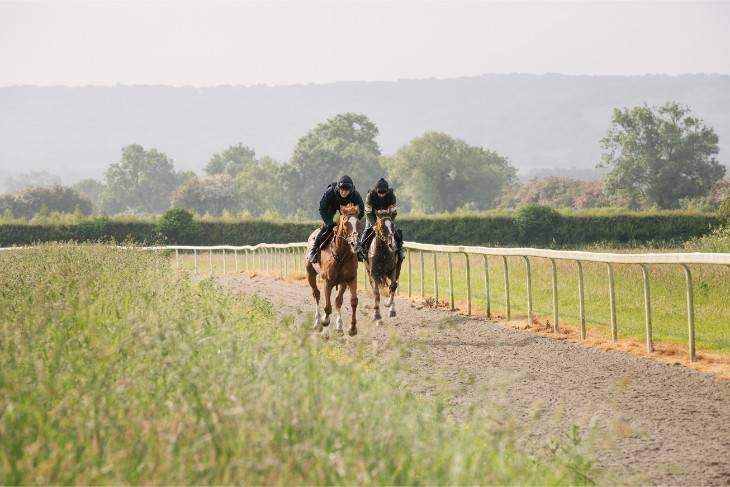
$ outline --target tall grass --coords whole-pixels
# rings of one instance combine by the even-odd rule
[[[560,485],[589,483],[590,461],[578,436],[572,435],[543,455],[531,456],[517,450],[511,424],[473,417],[465,426],[448,421],[443,402],[419,399],[398,384],[388,370],[395,366],[356,340],[321,342],[292,320],[274,322],[270,303],[256,296],[245,299],[224,294],[206,280],[197,285],[175,273],[168,258],[155,252],[118,249],[100,245],[52,245],[0,254],[0,484],[32,484],[218,484],[377,484],[381,485],[514,484]]]

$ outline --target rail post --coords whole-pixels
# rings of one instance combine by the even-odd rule
[[[616,317],[615,298],[614,279],[613,268],[611,263],[607,263],[608,270],[609,286],[609,294],[610,316],[610,320],[612,340],[615,342],[617,341],[617,328]]]
[[[422,251],[419,251],[420,257],[420,283],[421,297],[424,298],[425,296],[425,282],[424,271],[424,251],[420,250]]]
[[[692,275],[687,264],[682,264],[685,270],[686,282],[687,309],[688,311],[688,333],[689,347],[690,361],[694,363],[696,359],[695,350],[695,333],[694,316],[693,293]]]
[[[646,341],[647,352],[653,352],[652,330],[651,315],[651,310],[650,287],[648,271],[646,264],[641,264],[644,282],[644,291],[645,313]]]
[[[454,310],[454,298],[453,279],[452,264],[452,260],[451,253],[447,253],[448,269],[449,284],[450,302],[450,310]]]
[[[553,307],[553,319],[554,317],[553,329],[554,333],[559,331],[558,318],[558,299],[557,276],[557,271],[556,266],[555,259],[551,258],[552,278],[552,285]]]
[[[581,327],[581,339],[585,339],[586,337],[585,308],[584,303],[584,292],[583,271],[581,262],[577,259],[576,261],[578,268],[578,281],[579,303],[579,311]]]
[[[434,295],[435,305],[438,306],[438,281],[437,260],[437,256],[435,250],[433,253],[433,257],[434,279]]]
[[[466,269],[467,303],[467,315],[471,317],[471,297],[470,274],[470,263],[468,254],[466,252],[462,252],[465,257],[466,261]]]
[[[505,290],[506,312],[506,318],[508,322],[510,319],[510,307],[509,288],[509,284],[508,265],[506,256],[502,256],[504,265],[504,278]]]
[[[408,296],[411,297],[411,253],[410,249],[406,249],[407,254],[408,266]]]
[[[486,309],[486,317],[491,318],[490,296],[489,279],[488,259],[487,255],[484,255],[484,277],[485,287]]]
[[[528,313],[527,322],[527,327],[531,326],[533,323],[532,295],[531,282],[531,267],[529,259],[526,255],[522,257],[525,259],[526,265],[527,293],[527,315]]]

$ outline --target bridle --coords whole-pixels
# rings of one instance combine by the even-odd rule
[[[332,252],[332,256],[337,263],[342,263],[347,257],[356,255],[356,251],[358,243],[357,220],[357,216],[345,214],[347,215],[340,215],[333,239]],[[342,257],[338,252],[338,245],[334,244],[339,240],[343,241],[350,246],[350,252],[348,252]],[[356,219],[353,225],[353,231],[348,234],[347,231],[347,222],[352,218]],[[341,233],[346,233],[346,235],[342,237]]]
[[[392,217],[388,216],[379,216],[376,223],[375,228],[375,233],[378,239],[385,243],[391,253],[396,250],[395,246],[391,246],[390,240],[394,239],[394,235],[392,231],[386,235],[383,230],[385,220],[393,222]]]

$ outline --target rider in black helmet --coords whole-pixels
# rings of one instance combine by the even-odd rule
[[[331,183],[326,189],[319,203],[319,213],[322,220],[323,224],[315,239],[314,244],[307,257],[310,262],[315,263],[319,262],[319,248],[323,240],[336,225],[334,221],[334,217],[340,206],[349,204],[358,205],[360,209],[357,219],[362,219],[364,212],[364,204],[361,196],[355,188],[353,181],[349,176],[344,175],[335,183]]]
[[[380,178],[368,192],[365,201],[365,212],[367,220],[366,227],[361,243],[359,254],[361,262],[367,258],[367,249],[372,239],[378,211],[387,211],[394,221],[397,214],[397,209],[395,193],[384,178]],[[402,261],[404,257],[402,233],[400,229],[396,229],[395,236],[398,246],[399,257]]]

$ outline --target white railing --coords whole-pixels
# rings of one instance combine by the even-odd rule
[[[647,264],[665,264],[682,265],[685,275],[688,324],[688,338],[690,361],[696,361],[693,288],[690,264],[730,265],[730,254],[700,253],[663,253],[625,254],[546,250],[530,248],[493,248],[470,246],[435,245],[405,242],[408,255],[406,260],[407,292],[411,297],[412,253],[418,252],[420,259],[421,294],[424,295],[424,254],[429,253],[433,254],[434,299],[437,303],[439,295],[437,253],[447,254],[448,262],[450,304],[454,310],[454,291],[451,255],[462,254],[466,261],[466,284],[467,314],[472,315],[472,299],[470,255],[483,255],[486,310],[487,317],[491,316],[488,257],[501,257],[504,268],[505,302],[506,318],[510,319],[509,272],[507,257],[523,257],[526,266],[527,314],[528,326],[533,324],[532,280],[530,258],[541,258],[550,259],[552,268],[553,329],[557,332],[559,328],[558,287],[556,260],[568,260],[576,262],[578,275],[579,316],[582,339],[586,338],[584,290],[582,262],[606,263],[608,274],[611,339],[617,340],[617,330],[613,264],[636,264],[641,266],[644,280],[644,297],[646,340],[647,351],[653,352],[650,281]],[[198,272],[198,251],[208,251],[210,261],[210,272],[213,273],[213,251],[221,251],[225,257],[226,251],[234,253],[235,270],[239,271],[244,265],[239,266],[239,252],[245,255],[245,270],[276,271],[277,265],[280,275],[284,277],[294,270],[304,273],[304,255],[307,243],[261,244],[253,246],[225,246],[203,247],[179,246],[157,247],[163,249],[175,250],[179,269],[179,250],[193,250],[195,257],[195,272]],[[224,257],[223,262],[223,273],[227,271]]]
[[[434,299],[437,303],[439,296],[437,254],[447,254],[448,262],[450,305],[454,310],[454,291],[451,255],[462,254],[466,262],[466,284],[467,314],[471,315],[472,300],[470,254],[483,256],[486,315],[491,318],[491,308],[488,257],[501,257],[504,268],[505,304],[506,318],[510,320],[510,298],[508,257],[523,257],[526,267],[526,289],[528,326],[533,324],[532,280],[530,258],[550,259],[552,268],[552,286],[553,330],[559,331],[557,260],[569,260],[577,263],[579,308],[581,338],[586,339],[584,290],[582,262],[594,262],[607,264],[608,278],[611,336],[616,342],[617,332],[613,264],[640,264],[643,273],[646,340],[647,351],[653,352],[650,281],[647,264],[681,265],[684,269],[687,307],[689,356],[692,362],[696,361],[694,310],[692,275],[689,264],[730,265],[730,254],[712,253],[665,253],[623,254],[546,250],[530,248],[493,248],[470,246],[435,245],[405,242],[406,253],[407,294],[411,297],[412,253],[418,252],[420,259],[420,290],[424,296],[424,254],[429,253],[433,254]],[[180,251],[192,251],[194,255],[194,270],[197,274],[199,252],[208,252],[210,273],[213,274],[213,252],[221,252],[223,256],[223,273],[227,273],[226,262],[226,252],[233,253],[235,271],[256,271],[277,272],[277,267],[281,278],[295,271],[304,273],[306,243],[272,244],[263,243],[252,246],[171,246],[147,247],[147,249],[176,251],[176,268],[180,269]],[[23,247],[0,248],[0,250],[15,250]],[[238,263],[242,253],[243,261]]]

